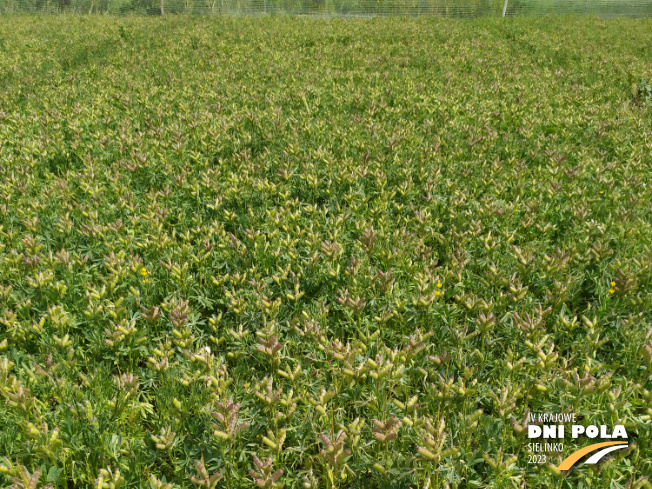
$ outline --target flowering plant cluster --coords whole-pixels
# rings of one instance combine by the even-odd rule
[[[548,19],[450,21],[392,19],[76,18],[1,18],[0,79],[0,484],[17,488],[281,488],[652,487],[652,203],[651,110],[633,99],[628,75],[650,79],[650,20]],[[629,447],[598,465],[560,473],[561,453],[550,453],[545,463],[528,464],[527,435],[530,412],[574,412],[584,424],[623,424],[630,434]],[[582,441],[566,440],[568,453]]]

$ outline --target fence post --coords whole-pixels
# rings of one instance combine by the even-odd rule
[[[508,3],[508,0],[505,0],[502,14],[502,17],[505,17]]]

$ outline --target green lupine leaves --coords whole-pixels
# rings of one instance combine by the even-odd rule
[[[83,18],[7,17],[0,20],[7,35],[0,56],[3,89],[0,93],[0,455],[0,484],[17,487],[276,487],[450,487],[647,487],[652,469],[652,244],[650,122],[644,81],[652,77],[642,46],[651,22],[641,19],[483,19],[455,22],[434,19],[118,18],[88,16]],[[526,463],[530,412],[574,412],[587,424],[623,424],[632,435],[630,451],[592,469],[557,472],[558,453],[542,464]],[[567,450],[581,446],[568,438]]]

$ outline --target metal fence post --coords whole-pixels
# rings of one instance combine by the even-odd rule
[[[508,3],[508,0],[505,0],[504,6],[502,14],[502,17],[505,17]]]

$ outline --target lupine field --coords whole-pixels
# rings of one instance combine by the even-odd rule
[[[0,21],[0,486],[19,488],[424,488],[651,488],[652,443],[652,20],[579,18],[440,20],[435,19],[151,18],[1,16]],[[529,463],[527,434],[530,412],[576,413],[581,424],[626,425],[630,446],[597,464],[558,472],[561,459],[587,442],[566,437],[564,452],[549,454],[545,463]]]

